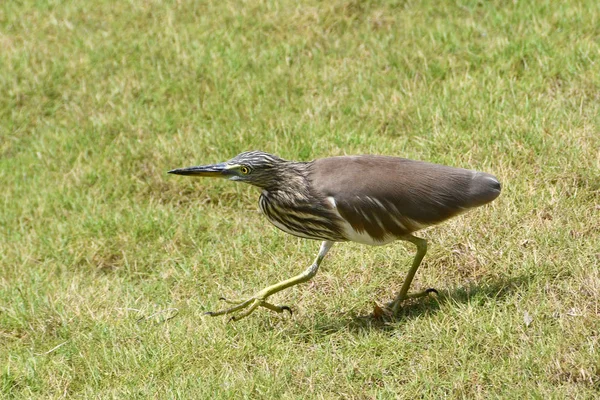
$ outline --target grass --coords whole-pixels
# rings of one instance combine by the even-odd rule
[[[600,390],[600,73],[600,6],[593,0],[567,2],[443,1],[147,1],[42,1],[4,1],[0,6],[0,336],[0,393],[7,398],[551,398],[595,398]],[[197,180],[165,175],[170,168],[221,161],[249,149],[262,149],[290,159],[308,160],[333,155],[367,153],[395,155],[487,171],[499,176],[505,190],[496,202],[422,233],[430,241],[430,250],[412,288],[438,287],[441,297],[411,304],[397,320],[384,323],[365,318],[376,302],[389,301],[400,286],[415,251],[411,245],[398,244],[374,248],[349,243],[334,246],[313,282],[275,295],[274,301],[295,306],[292,319],[261,310],[235,325],[202,316],[203,311],[219,307],[218,296],[245,295],[302,271],[314,258],[319,244],[277,232],[258,212],[255,188],[223,181]]]

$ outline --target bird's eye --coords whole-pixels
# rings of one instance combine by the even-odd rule
[[[250,168],[246,166],[242,166],[240,169],[240,172],[244,175],[246,175],[250,173]]]

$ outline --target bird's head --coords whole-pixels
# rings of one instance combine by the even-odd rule
[[[276,172],[279,167],[287,162],[276,156],[260,151],[248,151],[240,154],[228,161],[216,164],[175,169],[167,172],[173,174],[206,177],[220,177],[235,181],[245,182],[263,188],[270,187],[277,178]]]

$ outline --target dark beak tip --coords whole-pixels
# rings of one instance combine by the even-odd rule
[[[214,177],[225,176],[226,174],[225,164],[220,164],[179,168],[167,171],[168,174],[173,174],[189,176]]]

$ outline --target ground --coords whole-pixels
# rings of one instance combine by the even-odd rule
[[[42,1],[4,1],[0,6],[0,324],[0,393],[7,398],[465,398],[595,398],[600,390],[600,63],[600,7],[597,1],[303,1]],[[235,325],[202,313],[220,307],[219,296],[243,296],[305,270],[316,254],[320,243],[295,238],[273,228],[257,211],[258,190],[243,184],[166,175],[173,168],[223,161],[253,148],[298,161],[343,154],[389,154],[495,173],[503,185],[503,194],[493,203],[423,232],[430,248],[412,288],[436,287],[441,295],[408,304],[396,320],[370,319],[375,304],[391,300],[403,281],[415,249],[405,242],[375,248],[352,243],[335,245],[312,282],[277,294],[273,301],[294,306],[293,317],[261,309]]]

